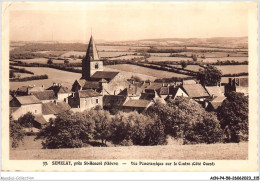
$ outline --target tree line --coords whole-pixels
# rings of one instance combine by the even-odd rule
[[[49,123],[38,133],[36,139],[41,139],[43,148],[53,149],[58,148],[68,148],[83,147],[96,141],[100,141],[100,146],[105,146],[108,141],[115,145],[127,146],[134,145],[162,145],[167,144],[167,136],[182,140],[183,144],[191,144],[206,143],[208,144],[220,142],[239,142],[248,140],[248,98],[241,93],[231,92],[227,97],[219,108],[214,112],[207,112],[202,106],[192,99],[182,97],[178,97],[174,100],[170,98],[165,105],[157,102],[142,113],[132,112],[128,113],[122,112],[112,115],[107,111],[97,108],[79,113],[67,112],[61,113],[54,119],[50,119]],[[25,115],[16,121],[10,121],[10,136],[16,146],[21,142],[21,135],[24,135],[22,127],[31,127],[33,124],[33,115],[28,112],[29,116]]]

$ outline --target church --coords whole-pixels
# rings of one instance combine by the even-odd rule
[[[118,72],[107,71],[103,71],[104,65],[103,67],[103,62],[100,58],[97,49],[92,35],[91,35],[85,57],[82,61],[82,75],[81,79],[75,81],[72,86],[72,92],[75,92],[69,98],[69,104],[73,107],[84,109],[94,107],[98,105],[102,106],[102,103],[99,104],[97,100],[99,96],[110,95],[119,95],[122,91],[130,86],[130,83],[125,79],[123,75]],[[93,97],[94,101],[90,101],[95,104],[88,104],[87,98]],[[77,97],[80,95],[85,95],[84,99]],[[82,103],[84,100],[86,103]]]

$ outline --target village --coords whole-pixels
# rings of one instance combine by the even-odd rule
[[[71,87],[65,87],[59,82],[53,82],[53,85],[50,87],[27,85],[18,88],[10,98],[10,114],[15,121],[30,111],[35,117],[35,121],[33,130],[37,132],[47,124],[51,118],[55,119],[58,114],[68,111],[77,112],[81,112],[98,107],[102,109],[107,110],[113,115],[119,111],[127,112],[136,111],[140,113],[146,110],[151,106],[158,103],[165,104],[168,99],[174,99],[178,97],[186,97],[194,100],[199,104],[207,111],[215,111],[222,103],[226,98],[226,94],[232,91],[244,93],[243,94],[248,97],[248,78],[230,78],[224,82],[220,81],[214,86],[206,86],[201,84],[198,79],[167,82],[137,81],[133,79],[127,79],[119,72],[103,71],[103,62],[100,58],[93,38],[91,35],[85,57],[82,61],[82,75],[81,79],[75,81]]]

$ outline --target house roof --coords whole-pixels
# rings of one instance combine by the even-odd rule
[[[91,35],[88,47],[86,54],[85,61],[94,61],[99,60],[99,57],[97,49],[93,38],[92,35]]]
[[[22,92],[26,93],[28,89],[29,90],[32,92],[39,91],[44,91],[44,88],[43,87],[35,86],[21,86],[23,87],[19,87],[17,90],[18,92]]]
[[[9,95],[9,103],[13,98],[13,96]]]
[[[213,99],[213,100],[208,103],[211,104],[215,111],[220,105],[221,107],[222,103],[226,98],[225,96],[220,96]]]
[[[40,100],[33,95],[28,95],[30,96],[23,96],[15,97],[20,104],[23,105],[32,104],[36,104],[40,103]]]
[[[155,103],[158,102],[162,104],[166,104],[166,102],[163,98],[159,97],[155,97],[153,100]]]
[[[79,97],[81,98],[94,97],[101,96],[101,94],[91,89],[86,89],[88,90],[84,90],[78,91]]]
[[[27,92],[28,88],[29,89],[33,87],[25,86],[21,86],[23,87],[19,87],[17,90],[17,91],[22,92]]]
[[[205,88],[211,97],[212,96],[214,95],[215,96],[224,96],[224,93],[223,93],[221,88],[218,86],[206,86]]]
[[[179,87],[173,87],[172,89],[171,87],[171,92],[170,92],[173,97],[175,97],[176,93],[177,94]]]
[[[127,98],[126,96],[122,95],[104,95],[103,100],[103,106],[108,107],[118,106],[122,106],[126,100]]]
[[[70,93],[71,91],[66,87],[59,85],[54,85],[50,87],[46,90],[53,90],[55,94],[62,93]]]
[[[153,90],[157,90],[161,88],[162,86],[163,88],[163,83],[166,87],[167,84],[165,83],[151,82],[151,85],[149,85],[145,88],[148,89]]]
[[[98,81],[102,83],[107,83],[108,81],[107,80],[102,78],[102,79]]]
[[[141,93],[140,99],[145,100],[153,100],[155,97],[155,93]]]
[[[162,95],[169,95],[170,94],[169,87],[161,87],[159,91],[159,94]]]
[[[96,81],[85,81],[84,85],[81,87],[84,89],[97,89],[101,88],[100,85],[100,83]]]
[[[91,78],[98,79],[103,79],[110,80],[114,78],[119,72],[105,71],[96,71],[91,77]]]
[[[35,115],[35,116],[34,120],[42,125],[47,123],[47,122],[43,116],[41,115]]]
[[[133,86],[126,88],[122,91],[118,94],[120,95],[131,96],[137,96],[141,95],[142,89],[136,86]]]
[[[56,99],[56,98],[55,94],[53,90],[47,90],[43,91],[33,92],[31,94],[38,98],[40,100],[52,100]]]
[[[45,115],[54,114],[58,114],[62,112],[70,110],[71,108],[67,103],[62,101],[63,102],[57,102],[57,104],[53,103],[54,102],[43,103],[42,106],[42,114]]]
[[[122,106],[127,107],[132,107],[143,108],[147,108],[151,103],[151,101],[149,100],[142,100],[138,99],[140,100],[129,100]]]
[[[21,107],[9,107],[10,114],[14,113],[14,112],[20,108]]]
[[[195,98],[204,97],[208,97],[209,95],[206,90],[205,90],[201,84],[191,84],[187,85],[182,85],[183,90],[187,93],[189,97]]]
[[[78,80],[77,80],[81,87],[83,87],[85,85],[86,81],[85,79],[80,79]]]
[[[196,84],[196,81],[194,80],[183,80],[183,84],[185,85]]]

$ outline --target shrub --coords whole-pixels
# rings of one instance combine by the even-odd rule
[[[224,141],[227,142],[239,142],[242,140],[248,140],[248,97],[245,96],[241,93],[232,92],[227,95],[227,99],[224,100],[222,104],[217,110],[217,114],[220,121],[221,127],[224,131]]]
[[[65,59],[67,60],[64,60],[64,64],[69,64],[69,60]]]
[[[9,72],[9,78],[15,78],[16,77],[14,72],[15,71],[11,70]]]
[[[133,146],[133,143],[131,139],[129,140],[124,139],[120,144],[122,146]]]
[[[30,112],[29,112],[24,115],[20,117],[19,116],[18,122],[21,126],[26,128],[30,128],[32,132],[32,128],[34,124],[35,120],[35,119],[34,115]]]
[[[182,69],[186,68],[187,66],[187,62],[183,61],[180,62],[180,63],[182,67]]]
[[[112,120],[111,129],[111,141],[115,144],[126,145],[126,143],[131,143],[134,145],[152,145],[165,144],[166,142],[166,137],[163,131],[162,132],[163,128],[161,124],[150,117],[140,114],[136,112],[126,113],[119,112]]]
[[[52,59],[48,59],[47,64],[53,64],[53,60]]]
[[[10,120],[10,125],[9,130],[10,128],[10,132],[11,146],[13,148],[17,148],[19,146],[20,142],[24,142],[23,141],[25,134],[21,125],[16,121]]]
[[[67,113],[63,113],[57,116],[58,117],[54,120],[50,120],[49,124],[44,128],[40,131],[36,138],[37,139],[43,139],[42,144],[44,149],[45,148],[53,149],[60,148],[76,148],[81,147],[91,139],[93,138],[94,126],[95,126],[93,121],[89,119],[87,119],[86,114],[80,113],[76,113],[74,114],[69,112]]]

